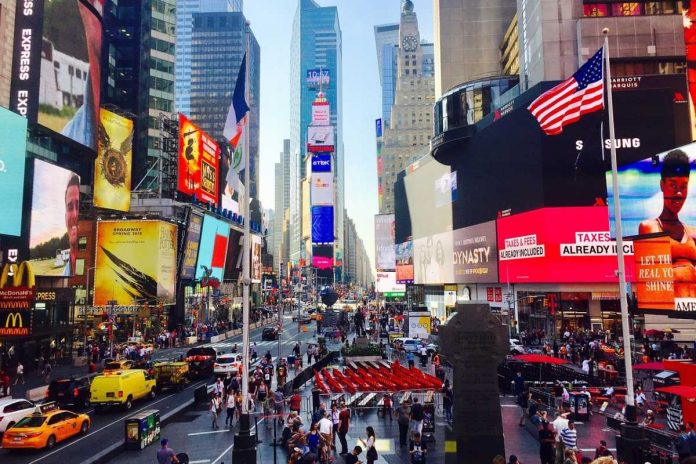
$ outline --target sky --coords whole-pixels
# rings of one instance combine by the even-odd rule
[[[346,178],[345,195],[348,214],[355,222],[358,235],[362,238],[374,271],[374,215],[378,213],[377,194],[376,149],[374,122],[381,114],[381,92],[374,35],[374,25],[399,22],[401,0],[315,0],[322,6],[337,6],[343,41],[343,125]],[[274,164],[280,161],[283,139],[290,138],[289,104],[290,44],[293,17],[299,0],[244,0],[244,12],[260,45],[261,51],[260,192],[260,198],[265,208],[274,208]],[[432,0],[413,0],[418,18],[421,39],[432,43]]]

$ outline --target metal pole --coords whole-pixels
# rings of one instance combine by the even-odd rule
[[[115,300],[111,300],[109,319],[110,325],[110,357],[114,357],[113,346],[114,334],[115,336],[114,329],[114,321],[113,314],[114,310]]]
[[[618,264],[619,292],[622,323],[624,358],[624,363],[626,374],[627,394],[625,399],[626,403],[626,419],[630,422],[636,422],[636,417],[630,339],[628,309],[626,294],[626,283],[622,229],[621,210],[619,194],[616,147],[614,143],[611,143],[612,191],[616,229],[617,258]],[[608,35],[609,29],[604,27],[604,56],[606,71],[606,80],[609,124],[610,140],[615,141],[615,134],[611,80]]]

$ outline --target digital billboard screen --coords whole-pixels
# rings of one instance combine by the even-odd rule
[[[617,282],[615,271],[618,267],[616,255],[616,243],[610,237],[607,208],[603,206],[588,207],[544,208],[506,217],[502,217],[497,220],[497,233],[499,268],[500,279],[514,283],[530,282],[537,283],[572,282]],[[624,247],[627,281],[632,281],[634,275],[633,258],[633,243],[625,240]]]
[[[405,285],[397,283],[396,276],[396,272],[389,272],[379,271],[376,275],[376,291],[380,293],[405,293]]]
[[[178,190],[187,195],[195,195],[202,202],[218,205],[218,165],[220,149],[214,139],[183,115],[179,113],[179,149],[178,172]]]
[[[312,244],[333,243],[334,241],[334,210],[333,206],[311,206],[312,224]]]
[[[315,126],[309,125],[307,131],[307,137],[308,151],[313,152],[330,152],[334,151],[334,126],[328,125]]]
[[[410,166],[404,180],[405,190],[411,222],[412,234],[413,239],[428,237],[446,230],[453,230],[453,211],[452,200],[457,198],[457,175],[451,171],[451,167],[434,160],[431,156],[427,156]]]
[[[21,232],[25,167],[27,132],[27,119],[20,116],[4,108],[0,107],[0,152],[0,203],[4,207],[0,211],[0,234],[5,235],[20,236]]]
[[[330,107],[329,102],[325,101],[323,102],[312,102],[312,108],[311,123],[318,126],[325,125],[327,126],[331,124],[330,115]]]
[[[191,212],[187,229],[186,238],[181,269],[181,279],[195,279],[195,274],[202,229],[203,217],[204,216]]]
[[[311,174],[311,190],[310,188],[311,202],[311,206],[320,205],[327,205],[332,206],[334,203],[334,184],[333,173],[330,172],[326,173],[315,173],[317,172]]]
[[[210,215],[204,215],[203,226],[201,230],[201,234],[198,257],[195,273],[195,279],[200,281],[205,275],[205,267],[210,273],[209,277],[215,277],[222,283],[227,252],[227,248],[230,228],[229,224]]]
[[[131,181],[133,130],[134,126],[133,121],[105,109],[101,107],[100,112],[97,157],[95,161],[93,203],[97,207],[129,212],[131,196]]]
[[[498,264],[496,234],[496,225],[495,220],[480,224],[455,230],[453,234],[453,266],[454,278],[453,283],[493,283],[498,282]]]
[[[133,220],[121,221],[98,221],[96,236],[97,245],[95,262],[94,291],[94,306],[108,306],[110,300],[116,301],[116,305],[123,306],[160,302],[171,305],[175,300],[176,288],[177,226],[163,221]]]
[[[243,233],[233,228],[230,228],[227,253],[225,265],[224,278],[226,280],[237,280],[240,278],[242,270]]]
[[[334,261],[334,251],[333,246],[329,245],[322,245],[318,246],[312,246],[312,266],[317,269],[322,270],[328,270],[333,269]]]
[[[80,177],[71,171],[35,158],[34,167],[29,246],[29,254],[35,274],[39,276],[71,276],[75,274],[78,244],[78,227],[80,200]]]
[[[395,270],[396,263],[395,246],[395,218],[394,214],[385,214],[381,215],[375,215],[375,243],[376,269],[385,271]]]
[[[104,0],[51,0],[44,2],[41,54],[41,66],[38,102],[38,123],[75,141],[96,150],[99,129],[101,70],[102,26],[101,17],[103,12]],[[32,2],[38,4],[41,0]]]
[[[312,173],[327,173],[332,171],[332,158],[330,153],[320,153],[312,155],[312,168],[311,166]]]
[[[452,231],[448,231],[414,240],[413,252],[414,270],[414,282],[417,284],[433,284],[454,283],[453,262],[453,238]]]
[[[250,276],[252,283],[260,283],[262,275],[262,238],[258,235],[252,235],[251,246],[250,251],[251,261]]]
[[[414,279],[413,245],[413,241],[409,241],[397,244],[396,245],[395,249],[396,261],[396,279],[397,283],[413,283]]]

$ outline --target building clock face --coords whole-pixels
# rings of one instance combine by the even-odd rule
[[[418,41],[416,37],[412,36],[408,35],[410,36],[405,36],[402,40],[402,46],[404,50],[405,51],[410,52],[415,51],[418,45]]]

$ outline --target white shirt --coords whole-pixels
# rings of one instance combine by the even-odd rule
[[[328,418],[324,417],[318,422],[319,432],[326,435],[331,434],[333,425],[331,421]]]
[[[23,374],[23,371],[24,369],[22,364],[18,364],[17,366],[16,373],[19,375]]]
[[[582,369],[585,373],[589,374],[590,370],[590,367],[589,360],[585,359],[582,363]]]
[[[639,405],[643,405],[646,401],[646,397],[645,395],[642,391],[636,395],[635,400],[636,404]]]
[[[568,428],[568,419],[561,417],[563,416],[558,416],[552,423],[553,428],[556,433],[556,442],[560,442],[560,432],[563,430]]]

